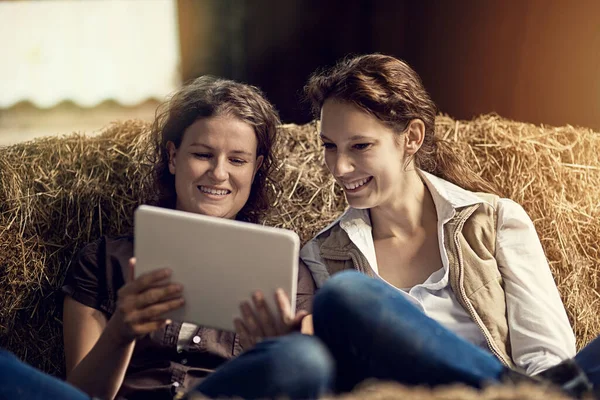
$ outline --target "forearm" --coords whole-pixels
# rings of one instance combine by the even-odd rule
[[[128,344],[120,344],[113,333],[110,321],[95,345],[76,367],[68,374],[67,381],[91,396],[103,399],[114,399],[121,386],[135,346],[135,340]]]

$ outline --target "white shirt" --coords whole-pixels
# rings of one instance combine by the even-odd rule
[[[504,283],[509,331],[513,362],[531,375],[538,373],[576,354],[575,338],[533,223],[521,206],[509,199],[499,199],[497,210],[496,258]],[[488,349],[483,334],[458,302],[449,284],[449,264],[447,252],[444,246],[444,225],[457,213],[455,209],[485,202],[473,193],[423,171],[419,171],[432,196],[436,208],[438,220],[438,239],[443,267],[429,276],[425,282],[401,291],[407,298],[427,315],[458,335],[479,346]],[[368,210],[350,209],[325,229],[320,234],[339,224],[354,244],[362,253],[378,276],[378,269]],[[317,242],[314,238],[301,249],[300,256],[309,268],[319,288],[329,276]]]

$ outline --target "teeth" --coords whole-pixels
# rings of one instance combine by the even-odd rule
[[[349,190],[353,190],[365,184],[369,181],[370,178],[366,178],[358,181],[348,183],[344,183],[344,187]]]
[[[227,190],[214,189],[207,187],[203,186],[199,186],[200,191],[201,191],[204,193],[215,195],[226,195],[230,192]]]

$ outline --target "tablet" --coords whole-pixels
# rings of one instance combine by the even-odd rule
[[[230,331],[235,331],[233,319],[240,316],[239,306],[241,302],[251,300],[251,294],[258,290],[263,292],[273,313],[277,310],[274,295],[277,288],[282,288],[290,297],[291,309],[295,311],[299,249],[299,238],[293,231],[157,207],[142,205],[135,212],[134,252],[136,259],[135,277],[152,270],[168,267],[173,271],[171,281],[182,284],[185,304],[182,308],[166,315],[169,319]]]

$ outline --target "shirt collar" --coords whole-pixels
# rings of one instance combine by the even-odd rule
[[[421,170],[417,170],[421,178],[428,188],[432,196],[436,209],[438,219],[442,224],[450,220],[455,214],[457,209],[477,204],[485,203],[490,204],[479,197],[474,193],[436,176]],[[372,226],[368,209],[357,209],[349,207],[343,214],[319,233],[320,234],[327,231],[337,224],[344,230],[350,239],[358,248],[368,260],[372,268],[378,273],[378,270],[372,235]]]
[[[436,209],[438,220],[443,222],[447,221],[453,217],[458,209],[477,204],[485,203],[491,205],[491,204],[479,197],[473,192],[464,189],[448,181],[421,170],[416,170],[428,188],[432,196]]]
[[[378,269],[372,233],[372,226],[368,209],[361,209],[349,208],[340,219],[340,227],[345,231],[349,238],[362,253],[366,258],[369,264],[376,274],[378,274]]]

